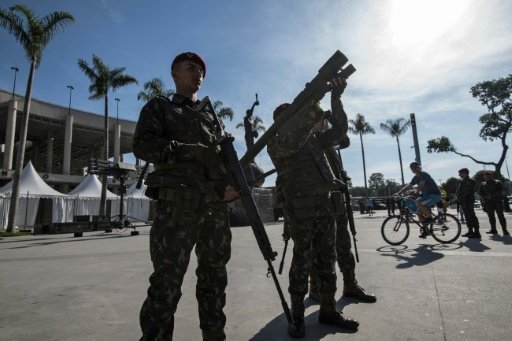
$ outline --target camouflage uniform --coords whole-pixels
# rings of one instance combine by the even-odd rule
[[[133,146],[135,157],[154,163],[155,171],[148,175],[146,195],[157,200],[157,210],[150,234],[150,252],[154,270],[150,277],[150,284],[147,297],[140,311],[140,322],[143,335],[142,340],[172,340],[174,316],[181,293],[181,287],[194,245],[198,263],[196,293],[198,304],[200,327],[203,331],[218,330],[223,334],[226,318],[223,311],[227,281],[226,265],[231,255],[231,233],[229,227],[227,204],[222,200],[225,187],[223,176],[218,170],[221,162],[215,144],[217,127],[209,108],[198,112],[192,109],[198,104],[180,95],[174,95],[173,100],[162,97],[154,98],[143,107],[134,135]]]
[[[457,196],[466,220],[466,224],[468,228],[468,233],[479,235],[479,222],[474,210],[475,195],[474,197],[475,189],[475,181],[468,175],[460,181],[457,191]]]
[[[491,231],[496,232],[496,221],[495,212],[498,217],[501,227],[505,234],[508,234],[507,230],[507,226],[503,208],[503,187],[502,183],[498,180],[490,179],[485,181],[481,184],[479,193],[481,197],[481,201],[484,208],[488,216],[491,227]]]

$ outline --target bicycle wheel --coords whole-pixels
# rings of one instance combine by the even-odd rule
[[[403,243],[408,238],[410,231],[409,224],[406,219],[401,216],[391,216],[386,218],[382,224],[381,233],[383,238],[388,244],[393,245],[399,245]]]
[[[430,226],[433,238],[437,241],[441,243],[451,243],[455,241],[460,236],[461,232],[461,224],[459,220],[454,216],[450,214],[441,214],[440,216],[436,217],[434,223]]]

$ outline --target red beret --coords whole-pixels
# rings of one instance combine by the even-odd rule
[[[206,67],[205,63],[201,57],[197,54],[193,52],[185,52],[176,56],[173,61],[170,69],[174,69],[175,65],[180,62],[185,61],[191,61],[197,63],[202,68],[203,72],[203,77],[205,77],[206,73]]]
[[[274,122],[282,112],[289,106],[290,106],[290,103],[284,103],[276,107],[276,108],[273,113],[273,116]]]

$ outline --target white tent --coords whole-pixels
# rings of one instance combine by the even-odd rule
[[[145,196],[146,185],[142,185],[138,190],[136,187],[136,182],[129,187],[125,196],[125,214],[127,215],[129,220],[148,221],[149,216],[150,204],[151,199]]]
[[[78,186],[68,193],[68,195],[74,198],[73,210],[68,213],[67,221],[72,221],[72,217],[78,215],[98,215],[100,206],[101,192],[101,183],[95,174],[88,174]],[[111,207],[111,217],[119,213],[119,197],[115,194],[108,190],[106,191],[106,200],[112,200]]]
[[[51,198],[53,203],[52,216],[52,221],[60,221],[67,206],[66,195],[55,190],[44,182],[35,169],[30,161],[29,161],[21,173],[19,185],[19,202],[17,211],[15,217],[15,226],[34,226],[38,210],[39,202],[40,198]],[[7,226],[11,193],[12,193],[13,180],[0,189],[0,228],[4,228]]]

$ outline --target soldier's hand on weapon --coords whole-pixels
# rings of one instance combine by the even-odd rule
[[[239,198],[240,194],[239,192],[235,190],[232,186],[228,185],[225,189],[224,198],[225,201],[230,202]]]
[[[344,78],[338,77],[336,78],[335,78],[329,83],[330,87],[331,95],[334,97],[340,97],[344,91],[347,85],[347,81]]]

